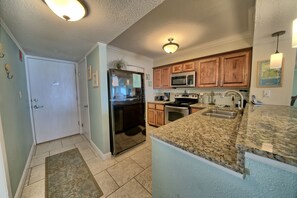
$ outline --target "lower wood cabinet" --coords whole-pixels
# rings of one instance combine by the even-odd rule
[[[152,103],[148,103],[147,116],[147,120],[149,125],[157,126],[161,126],[164,125],[164,105],[162,104]]]
[[[201,108],[199,108],[191,107],[190,112],[191,114],[199,111],[203,109]]]

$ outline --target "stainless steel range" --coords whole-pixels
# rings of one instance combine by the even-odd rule
[[[190,105],[197,103],[198,103],[198,99],[199,95],[194,93],[182,93],[180,94],[175,94],[175,101],[171,103],[167,103],[165,106],[165,124],[169,123],[186,116],[189,115],[190,111]]]

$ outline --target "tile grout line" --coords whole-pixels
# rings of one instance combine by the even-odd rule
[[[135,182],[139,183],[151,196],[153,194],[149,192],[146,188],[147,187],[145,187],[138,181],[136,177],[133,178],[137,181]]]

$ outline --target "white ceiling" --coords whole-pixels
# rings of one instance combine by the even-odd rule
[[[255,0],[153,0],[90,0],[86,1],[90,10],[89,15],[80,21],[76,22],[66,22],[55,15],[46,5],[42,0],[0,0],[0,16],[14,35],[26,54],[73,61],[79,61],[93,45],[97,42],[105,43],[152,58],[156,58],[164,55],[165,53],[162,49],[162,45],[167,42],[168,37],[173,37],[175,42],[179,43],[181,50],[204,44],[208,42],[225,38],[235,35],[245,34],[250,31],[251,20],[250,11],[255,5]]]
[[[155,59],[167,54],[162,50],[162,46],[166,43],[168,38],[173,37],[175,42],[177,42],[180,46],[179,51],[201,45],[213,41],[235,36],[250,34],[251,38],[253,35],[253,28],[254,22],[253,15],[255,4],[255,0],[171,0],[167,0],[153,10],[112,41],[110,44],[114,46],[147,56]]]
[[[90,0],[86,1],[90,11],[89,15],[80,21],[76,22],[66,22],[55,15],[46,5],[42,0],[0,0],[0,16],[3,20],[24,50],[26,54],[73,61],[79,61],[96,42],[108,43],[111,41],[150,11],[165,0]]]

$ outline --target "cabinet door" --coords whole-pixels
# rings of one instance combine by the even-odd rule
[[[172,73],[179,73],[183,71],[183,67],[182,64],[177,64],[179,65],[173,65],[172,68]]]
[[[157,110],[155,111],[156,113],[156,126],[160,126],[164,125],[164,111]]]
[[[216,87],[218,86],[219,70],[219,57],[215,57],[215,58],[202,59],[197,62],[197,77],[196,86],[199,87]]]
[[[191,113],[194,113],[199,111],[203,109],[195,108],[191,108]]]
[[[247,87],[249,86],[250,76],[250,51],[245,51],[247,52],[243,52],[233,53],[228,55],[222,56],[221,61],[221,79],[220,86],[225,87]]]
[[[189,63],[184,63],[183,66],[183,72],[194,71],[195,69],[195,62],[187,62]]]
[[[153,87],[154,89],[158,89],[162,88],[162,69],[158,68],[160,69],[154,69],[153,72]]]
[[[171,81],[170,77],[171,73],[171,67],[169,66],[170,67],[166,67],[162,68],[162,88],[170,88],[171,86]]]
[[[148,119],[148,124],[152,125],[156,125],[156,117],[154,116],[156,116],[155,112],[156,114],[155,110],[151,109],[148,109],[148,116],[147,121]]]

